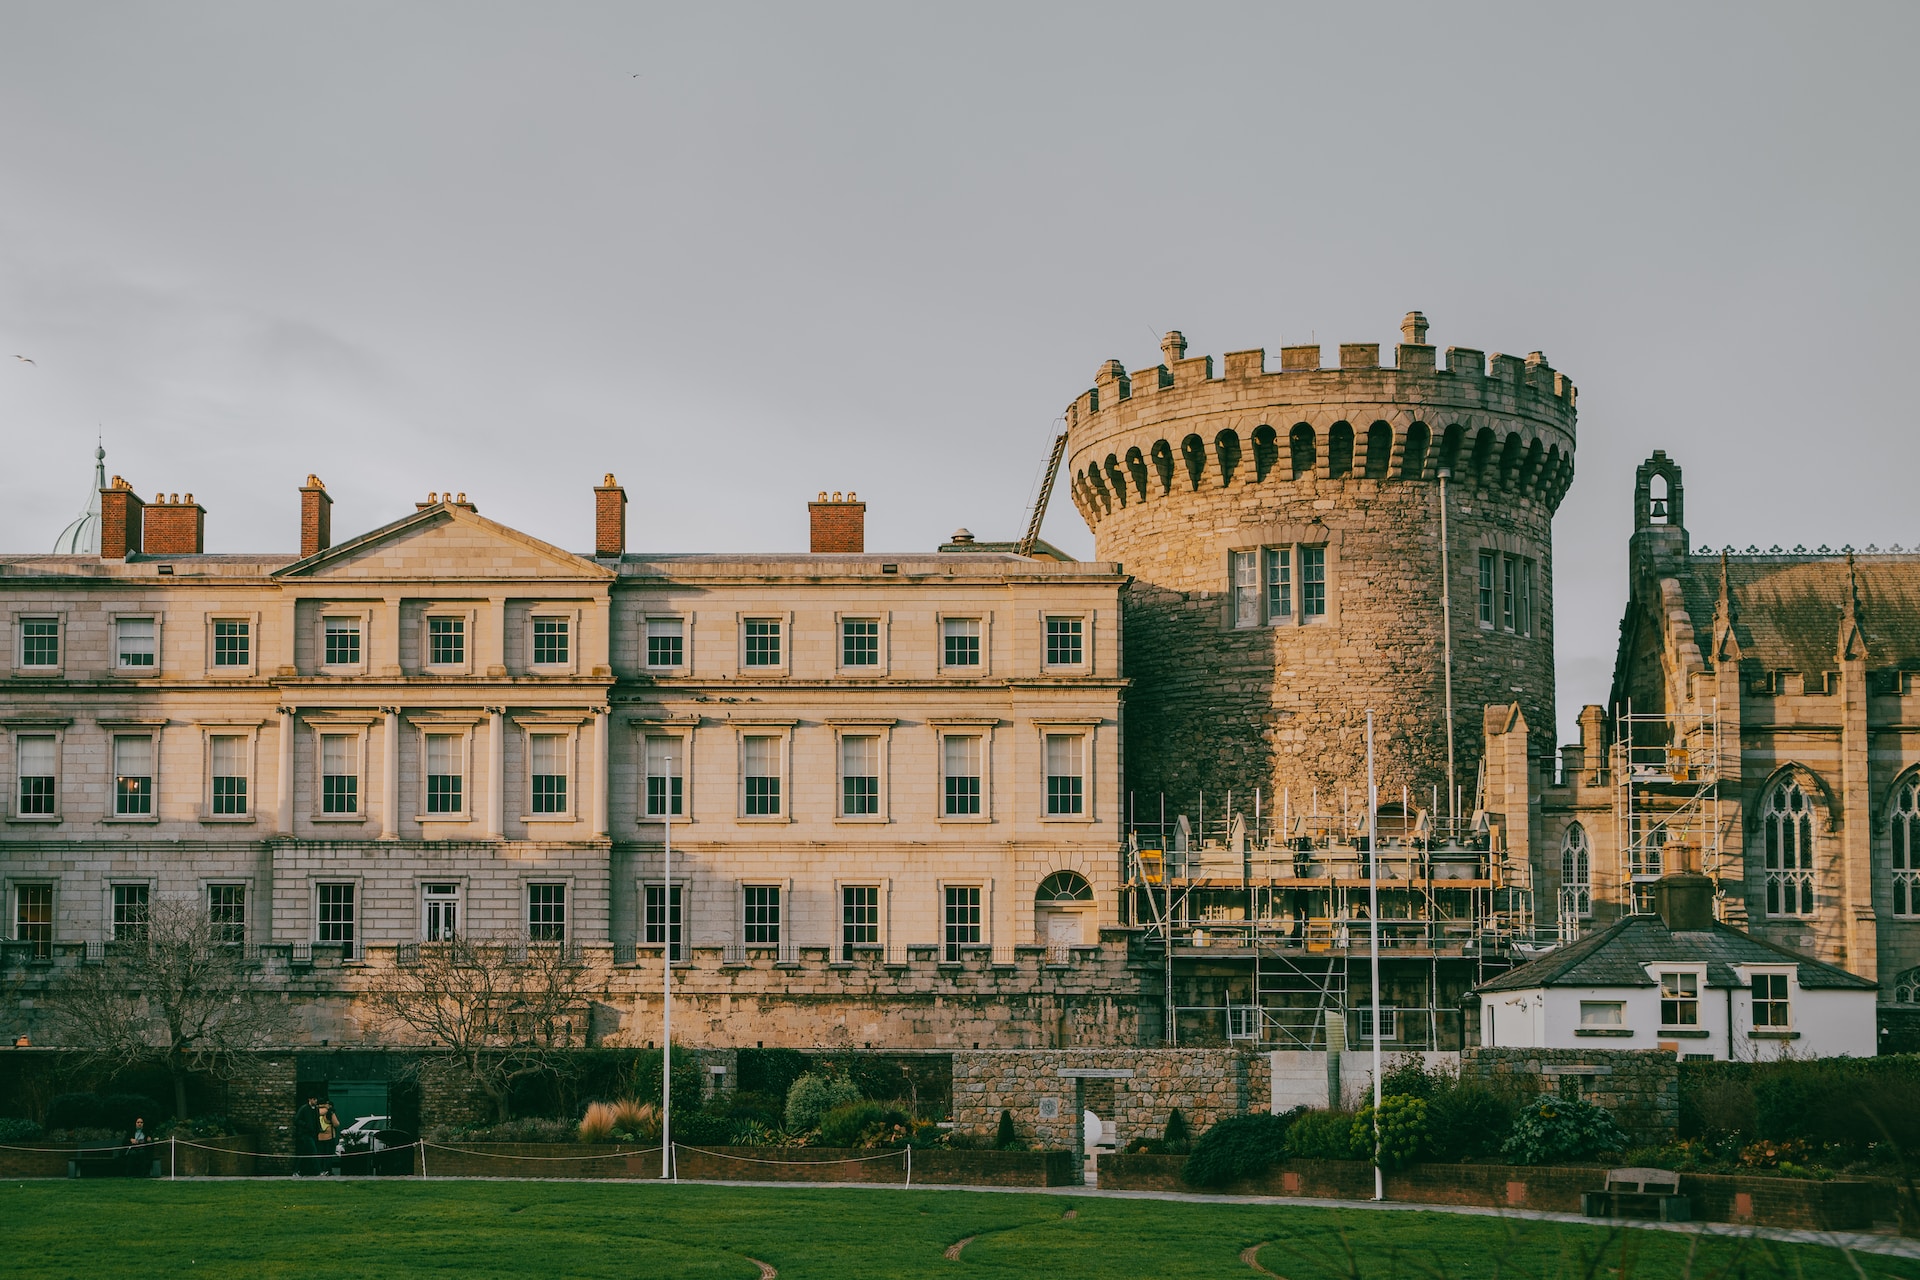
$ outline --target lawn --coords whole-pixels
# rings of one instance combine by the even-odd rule
[[[1855,1266],[1834,1249],[1703,1238],[1688,1272],[1689,1236],[1454,1215],[964,1192],[539,1182],[290,1181],[148,1183],[101,1181],[0,1183],[0,1237],[9,1274],[54,1280],[183,1274],[216,1277],[385,1277],[418,1276],[758,1280],[757,1258],[777,1268],[783,1280],[1045,1276],[1087,1278],[1255,1277],[1240,1255],[1254,1245],[1261,1268],[1290,1280],[1350,1280],[1354,1277],[1553,1278],[1615,1277],[1624,1258],[1639,1277],[1920,1278],[1920,1264],[1861,1255]],[[947,1248],[970,1236],[957,1262],[944,1257]]]

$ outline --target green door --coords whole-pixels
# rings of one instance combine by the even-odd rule
[[[390,1116],[388,1083],[384,1081],[333,1080],[328,1083],[328,1096],[344,1127],[365,1116]]]

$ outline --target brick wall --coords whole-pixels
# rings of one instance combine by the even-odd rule
[[[625,552],[625,521],[627,498],[625,489],[615,484],[613,475],[608,473],[605,484],[595,489],[595,555],[602,557],[617,557]]]

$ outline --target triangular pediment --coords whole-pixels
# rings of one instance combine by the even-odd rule
[[[418,580],[605,580],[616,576],[613,569],[559,548],[455,505],[440,503],[280,569],[275,576],[283,578],[378,582]]]

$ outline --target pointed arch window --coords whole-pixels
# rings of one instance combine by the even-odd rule
[[[1576,822],[1569,825],[1563,838],[1561,853],[1561,914],[1565,919],[1586,919],[1592,916],[1591,847],[1583,826]]]
[[[1813,865],[1814,843],[1811,807],[1804,791],[1797,782],[1787,778],[1775,784],[1768,793],[1764,815],[1764,864],[1766,880],[1766,909],[1769,916],[1805,916],[1813,914]]]
[[[1899,1004],[1920,1004],[1920,967],[1906,969],[1896,977],[1893,985],[1894,1001]]]
[[[1920,917],[1920,777],[1911,774],[1896,787],[1890,822],[1893,914],[1903,917]]]

